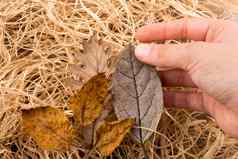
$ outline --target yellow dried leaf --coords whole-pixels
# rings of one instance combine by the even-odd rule
[[[70,109],[72,110],[74,114],[74,118],[79,126],[86,126],[90,124],[96,120],[100,115],[102,110],[103,104],[105,100],[108,95],[109,82],[105,76],[104,74],[98,74],[90,79],[87,83],[85,83],[83,87],[75,95],[70,97],[69,104]]]
[[[99,127],[96,131],[96,138],[97,140],[96,144],[96,148],[100,151],[103,156],[107,156],[111,154],[120,144],[125,136],[130,130],[132,127],[134,123],[134,119],[126,119],[122,120],[113,122],[106,122]]]
[[[24,132],[32,137],[42,149],[46,150],[50,150],[65,151],[69,149],[74,137],[74,132],[68,119],[65,115],[63,111],[55,108],[49,107],[42,107],[28,110],[24,110],[22,114],[23,124],[23,128]]]

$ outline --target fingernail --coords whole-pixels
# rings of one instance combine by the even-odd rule
[[[138,44],[140,45],[136,46],[135,51],[135,55],[138,57],[145,57],[149,55],[151,51],[151,44]]]
[[[167,71],[173,69],[169,67],[162,67],[156,66],[155,70],[156,69],[158,71]]]

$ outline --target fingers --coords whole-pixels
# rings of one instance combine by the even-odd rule
[[[149,42],[157,40],[162,40],[183,39],[188,39],[198,41],[205,41],[209,28],[209,26],[216,20],[207,19],[203,19],[193,18],[191,19],[185,18],[177,20],[174,21],[152,24],[147,25],[139,29],[138,30],[136,34],[136,39],[143,42]]]
[[[165,45],[155,44],[141,44],[136,47],[135,52],[136,57],[143,62],[152,65],[157,66],[157,67],[162,69],[163,71],[163,68],[170,69],[176,69],[174,68],[182,69],[186,71],[190,71],[188,70],[192,68],[192,66],[196,64],[198,59],[197,57],[201,54],[205,54],[203,53],[209,51],[209,46],[207,43],[203,42],[193,42],[195,43],[177,44],[169,44]]]
[[[214,117],[216,116],[216,109],[222,105],[216,101],[216,100],[197,89],[183,90],[174,90],[166,89],[168,90],[164,90],[164,103],[166,107],[170,107],[187,108],[193,110],[204,112],[208,113],[209,114]]]
[[[177,70],[161,71],[160,70],[159,75],[162,82],[162,85],[168,87],[196,87],[196,86],[187,72],[184,71],[179,69],[175,69]]]
[[[214,117],[220,127],[227,133],[231,136],[236,137],[238,137],[238,124],[237,122],[238,118],[237,113],[238,115],[238,110],[236,109],[233,110],[219,103],[211,97],[202,93],[203,92],[191,91],[182,91],[184,92],[178,91],[164,90],[164,102],[165,106],[169,107],[174,106],[172,107],[183,108],[188,108],[190,109],[208,113],[209,114],[213,117]]]
[[[164,90],[164,103],[166,107],[172,107],[183,108],[187,108],[193,110],[201,111],[205,111],[204,107],[204,103],[202,93],[198,92],[197,93],[194,89],[193,91],[189,90],[185,91],[171,90]]]

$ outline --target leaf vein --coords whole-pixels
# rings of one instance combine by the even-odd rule
[[[133,80],[133,77],[131,77],[123,72],[122,73],[119,69],[118,72],[129,79]]]
[[[143,97],[144,92],[146,89],[146,87],[147,89],[149,84],[145,84],[147,85],[143,88],[141,93],[140,93],[138,97],[139,99],[142,95]],[[148,81],[145,83],[149,83],[151,79],[151,76]]]
[[[123,86],[119,83],[118,82],[118,86],[131,97],[134,99],[138,98],[137,97],[132,95],[129,93],[127,93],[129,92],[125,90]]]

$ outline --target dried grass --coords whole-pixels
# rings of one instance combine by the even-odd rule
[[[1,158],[57,158],[79,158],[83,151],[78,148],[72,148],[72,150],[66,153],[62,153],[42,151],[29,137],[21,135],[21,109],[26,109],[50,105],[62,108],[67,110],[67,97],[68,91],[64,84],[67,79],[71,76],[68,69],[69,64],[78,63],[77,54],[82,51],[82,44],[83,40],[88,38],[95,32],[102,37],[108,42],[119,48],[134,40],[135,29],[144,24],[159,21],[168,21],[186,16],[195,17],[229,18],[234,14],[238,13],[238,8],[231,1],[213,0],[102,0],[0,0],[0,120],[0,154]],[[228,137],[218,128],[211,118],[202,113],[192,112],[185,110],[169,110],[169,115],[164,115],[160,123],[159,129],[154,138],[154,144],[148,144],[148,148],[153,152],[153,157],[162,159],[175,158],[209,159],[214,158],[220,159],[227,158],[233,159],[238,158],[238,141]],[[143,154],[139,146],[128,139],[115,151],[112,158],[142,158]],[[95,152],[93,158],[99,158]]]

